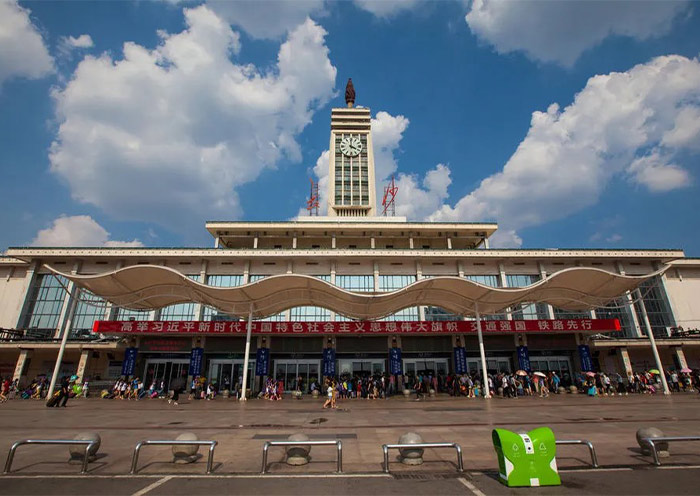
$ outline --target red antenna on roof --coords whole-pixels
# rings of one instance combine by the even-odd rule
[[[392,175],[390,184],[384,188],[384,196],[382,201],[382,205],[384,209],[382,213],[386,217],[389,210],[391,216],[395,216],[395,198],[399,188],[395,184],[395,179],[393,175]]]
[[[319,216],[319,200],[318,183],[314,182],[314,180],[310,179],[311,186],[310,187],[310,196],[306,203],[307,204],[306,208],[309,212],[309,216]]]

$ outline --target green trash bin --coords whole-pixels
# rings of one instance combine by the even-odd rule
[[[561,485],[556,463],[556,447],[554,434],[549,427],[541,427],[522,434],[503,429],[494,429],[492,433],[493,444],[498,458],[500,481],[508,487],[527,487]]]

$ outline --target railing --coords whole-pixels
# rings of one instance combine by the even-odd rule
[[[179,445],[209,446],[209,451],[207,463],[206,473],[211,475],[213,463],[214,450],[218,442],[214,440],[145,440],[140,442],[135,446],[130,473],[132,475],[136,474],[138,460],[141,448],[148,445],[166,445],[170,446]]]
[[[384,457],[384,472],[389,474],[389,449],[420,448],[454,448],[457,453],[457,472],[464,472],[462,450],[460,445],[456,443],[416,443],[414,444],[386,444],[382,445]]]
[[[679,436],[677,437],[666,437],[644,438],[643,441],[647,443],[650,447],[654,462],[657,467],[661,465],[658,454],[657,450],[656,443],[669,442],[699,441],[700,441],[700,436]]]
[[[50,440],[42,439],[24,439],[14,443],[10,449],[5,465],[4,474],[9,474],[16,450],[19,446],[32,444],[41,445],[85,445],[85,452],[82,465],[81,474],[87,473],[89,460],[89,453],[92,447],[97,445],[98,441],[94,440],[82,440],[54,439]]]
[[[584,445],[588,446],[591,458],[591,463],[593,468],[599,468],[596,452],[592,442],[585,440],[555,440],[556,445]]]
[[[262,465],[261,474],[265,474],[267,471],[267,465],[268,451],[270,446],[320,446],[335,445],[337,448],[337,473],[342,473],[342,444],[341,440],[324,440],[310,441],[303,440],[305,441],[266,441],[263,446]]]

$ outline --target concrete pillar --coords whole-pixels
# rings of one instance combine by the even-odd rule
[[[207,260],[202,260],[198,282],[206,285],[207,279],[207,272],[208,264]],[[197,303],[194,308],[194,319],[198,321],[204,320],[205,307],[202,303]]]
[[[374,291],[377,292],[380,290],[379,275],[379,266],[378,262],[374,261],[373,264],[373,271],[374,287]]]
[[[92,350],[81,350],[81,354],[78,366],[76,373],[77,377],[76,384],[82,384],[87,366],[91,351]]]
[[[375,249],[376,248],[376,244],[375,239],[376,238],[372,237],[370,239],[370,245],[371,249]]]
[[[218,235],[215,239],[215,242],[214,247],[218,249],[219,248],[220,248],[221,243],[221,239]]]
[[[297,232],[295,231],[293,236],[292,243],[292,249],[296,249],[297,247],[298,238],[297,236]]]
[[[422,270],[422,265],[420,261],[421,260],[416,260],[415,265],[416,263],[416,279],[419,280],[423,279]],[[425,308],[424,306],[420,306],[418,307],[419,311],[419,321],[425,321]]]
[[[414,249],[414,241],[413,237],[409,237],[409,249]]]
[[[489,239],[486,237],[483,238],[483,243],[484,249],[488,249],[490,248],[489,243]]]
[[[464,278],[465,277],[465,273],[462,260],[457,262],[458,275],[460,278]]]
[[[259,240],[257,233],[254,237],[253,244],[253,249],[257,249],[258,248],[258,244]]]
[[[540,275],[541,280],[542,280],[546,279],[547,275],[542,263],[538,261],[538,267]],[[552,306],[546,303],[547,318],[553,320],[554,318],[554,310]]]
[[[509,287],[508,282],[503,263],[499,263],[498,266],[499,273],[500,285],[501,288],[505,288]],[[506,315],[506,319],[509,320],[513,320],[512,312],[507,312]]]
[[[336,263],[333,259],[330,263],[330,283],[334,285],[336,285]],[[330,318],[329,316],[330,321],[335,321],[336,319],[336,312],[331,311],[330,314]],[[335,244],[335,236],[333,239]]]
[[[681,346],[676,346],[671,348],[677,363],[679,365],[679,369],[688,368],[688,364],[683,350]]]
[[[249,260],[245,262],[244,268],[243,279],[242,284],[244,285],[249,283],[250,281],[250,266],[251,264]]]
[[[21,377],[24,372],[24,368],[26,364],[28,358],[29,350],[25,349],[21,349],[18,357],[13,375],[13,381],[19,379],[21,382]]]
[[[31,300],[30,296],[36,282],[37,273],[41,263],[37,260],[33,260],[26,272],[24,283],[23,294],[22,302],[23,300],[23,305],[18,318],[15,328],[18,329],[25,327],[25,321],[30,310]]]
[[[332,249],[336,249],[337,248],[337,244],[336,235],[334,232],[332,235],[332,243],[331,245]]]
[[[623,374],[625,377],[629,377],[629,375],[633,373],[633,369],[631,363],[630,356],[629,358],[629,353],[626,347],[617,348],[617,354],[619,358],[621,369],[624,371]]]
[[[452,250],[452,242],[451,237],[447,237],[446,242],[447,240],[447,248],[448,250]]]

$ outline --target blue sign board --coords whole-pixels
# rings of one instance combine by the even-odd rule
[[[463,374],[467,373],[467,368],[466,351],[464,347],[454,347],[454,361],[455,373],[459,374]]]
[[[531,367],[529,355],[529,351],[527,346],[517,346],[517,352],[519,367],[522,370],[529,372],[531,371]]]
[[[389,350],[390,373],[393,375],[399,375],[403,373],[402,368],[401,349],[394,347]]]
[[[323,377],[335,377],[336,373],[336,356],[335,349],[331,348],[324,348],[323,351]]]
[[[593,363],[591,355],[589,345],[579,345],[578,348],[579,355],[581,362],[582,371],[593,371]]]
[[[269,352],[269,348],[258,348],[256,355],[256,376],[264,376],[268,374],[269,364],[269,358],[270,354]]]
[[[197,376],[201,375],[204,349],[200,347],[192,348],[191,353],[188,375],[193,376]]]
[[[124,376],[130,376],[134,374],[136,360],[138,348],[134,347],[126,348],[122,368],[121,374]]]

